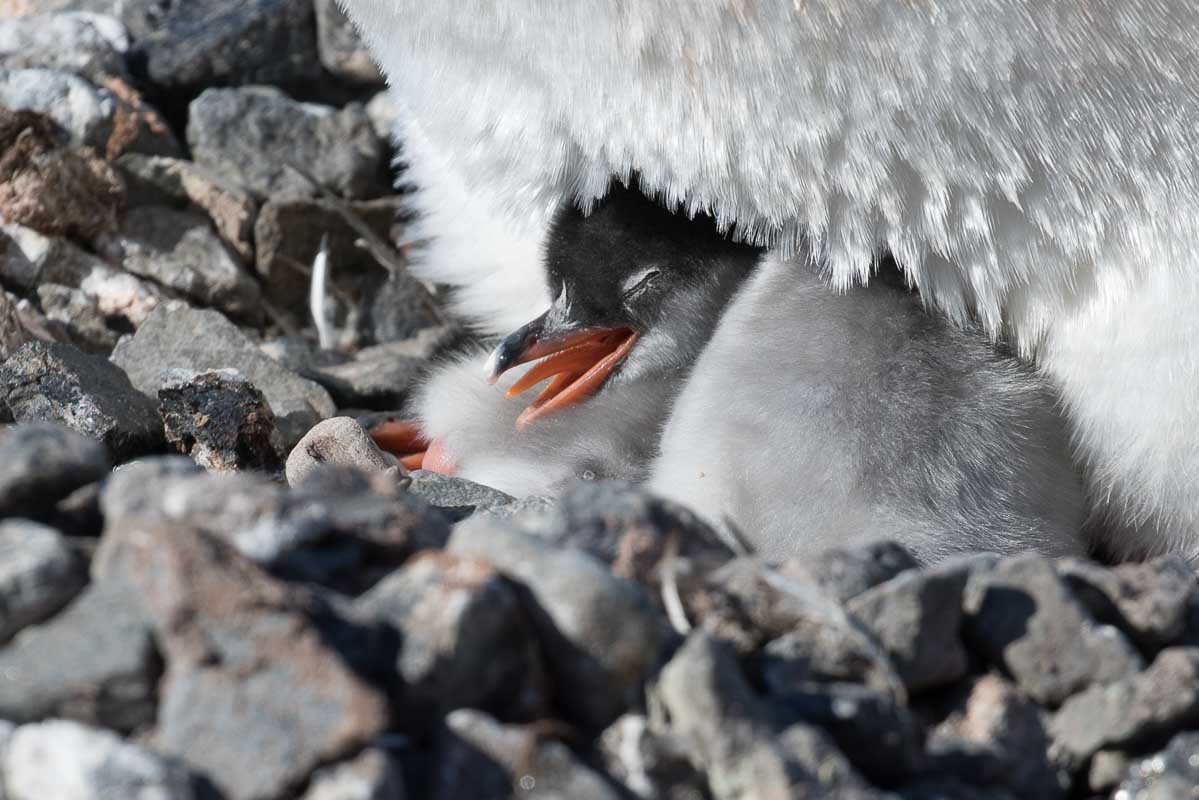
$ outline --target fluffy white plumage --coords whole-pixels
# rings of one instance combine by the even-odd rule
[[[974,314],[992,334],[1004,332],[1060,383],[1097,513],[1113,522],[1115,554],[1178,548],[1199,557],[1199,355],[1199,39],[1199,6],[1189,0],[940,0],[931,3],[884,0],[521,0],[483,4],[428,0],[345,0],[406,109],[408,157],[425,192],[426,275],[463,285],[462,306],[490,330],[503,330],[546,303],[535,256],[550,212],[563,197],[596,197],[612,175],[639,169],[643,188],[709,211],[743,235],[788,254],[805,233],[840,287],[866,277],[877,251],[889,247],[926,300],[958,321]]]

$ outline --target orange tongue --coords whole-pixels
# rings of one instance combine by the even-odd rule
[[[551,381],[517,419],[517,426],[523,428],[536,419],[582,401],[595,392],[637,341],[638,333],[625,329],[598,332],[591,338],[572,344],[540,361],[524,374],[506,393],[508,397],[514,397],[526,391],[548,377],[553,376]]]

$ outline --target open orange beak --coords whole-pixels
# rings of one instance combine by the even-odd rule
[[[518,417],[517,426],[523,428],[536,419],[582,401],[596,392],[615,368],[627,355],[640,335],[628,328],[591,328],[548,335],[544,333],[544,316],[523,327],[502,341],[492,353],[487,366],[489,382],[494,383],[504,372],[517,365],[540,359],[506,393],[508,397],[516,397],[548,378],[552,378],[538,396]]]

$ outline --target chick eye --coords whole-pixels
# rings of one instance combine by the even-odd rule
[[[652,283],[660,274],[659,270],[650,268],[634,274],[627,279],[624,285],[623,294],[625,298],[631,297],[649,287]]]

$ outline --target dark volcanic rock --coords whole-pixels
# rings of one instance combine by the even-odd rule
[[[68,720],[52,720],[23,726],[13,731],[6,748],[0,751],[0,774],[4,775],[8,800],[46,800],[56,798],[86,800],[92,798],[161,798],[173,800],[191,800],[197,796],[193,791],[192,776],[178,763],[135,744],[124,741],[111,732],[90,727]]]
[[[213,306],[231,315],[253,320],[261,316],[260,289],[212,229],[207,217],[197,212],[179,211],[163,206],[146,206],[124,216],[117,232],[98,241],[98,246],[109,259],[129,272],[175,290],[204,305]]]
[[[112,361],[126,371],[134,386],[144,394],[155,396],[161,384],[164,371],[175,368],[199,372],[230,368],[237,370],[263,393],[275,415],[285,446],[290,447],[321,419],[333,415],[335,407],[327,392],[318,385],[293,373],[259,351],[256,344],[218,312],[197,310],[169,303],[155,310],[132,337],[121,341],[113,352]]]
[[[149,622],[131,591],[118,583],[101,583],[91,585],[67,608],[46,624],[27,629],[0,652],[0,717],[20,723],[59,716],[126,732],[154,722],[159,664]]]
[[[403,775],[398,764],[386,751],[371,746],[351,759],[318,769],[313,775],[308,788],[300,800],[406,800]]]
[[[358,104],[339,110],[331,107],[298,103],[276,88],[251,87],[236,89],[207,89],[190,106],[187,136],[195,161],[224,177],[245,187],[259,196],[310,197],[323,189],[350,200],[378,196],[386,190],[386,148],[376,135],[364,110]],[[312,186],[308,174],[321,185]]]
[[[950,712],[931,732],[928,743],[930,775],[949,775],[971,785],[1001,789],[1019,798],[1052,800],[1063,797],[1069,782],[1048,761],[1049,741],[1040,710],[1020,694],[1015,687],[993,674],[988,674],[954,690]]]
[[[6,223],[24,225],[49,235],[63,235],[87,239],[116,228],[117,211],[123,205],[124,185],[115,170],[91,150],[67,148],[60,130],[51,119],[31,111],[16,111],[2,107],[5,101],[0,96],[0,214]]]
[[[130,208],[150,206],[168,206],[180,210],[196,207],[206,213],[220,239],[246,264],[254,263],[254,225],[257,215],[257,205],[250,194],[235,184],[192,162],[172,158],[127,154],[117,161],[127,186],[127,201]]]
[[[398,480],[399,468],[395,459],[381,450],[362,427],[354,420],[348,417],[333,417],[317,424],[302,438],[289,455],[286,462],[286,476],[289,484],[295,486],[315,470],[325,465],[352,467],[368,473],[388,473]]]
[[[1076,559],[1068,559],[1058,562],[1057,569],[1076,596],[1096,619],[1117,626],[1146,650],[1153,652],[1180,637],[1185,627],[1187,606],[1196,589],[1196,572],[1179,556],[1166,556],[1141,564],[1126,564],[1110,569]]]
[[[692,763],[707,774],[709,786],[715,798],[807,797],[870,798],[880,796],[856,774],[824,734],[799,723],[779,732],[770,727],[768,709],[747,684],[730,649],[700,632],[692,635],[661,672],[654,694],[668,720],[665,729],[682,741]]]
[[[561,548],[492,518],[476,517],[458,524],[452,535],[448,549],[455,555],[488,561],[527,589],[528,609],[548,659],[551,676],[558,691],[558,699],[585,727],[603,728],[627,708],[639,686],[658,661],[662,621],[641,585],[613,575],[603,563],[576,549]]]
[[[1143,745],[1172,731],[1199,724],[1199,648],[1168,648],[1160,652],[1148,669],[1107,686],[1094,686],[1066,701],[1053,718],[1050,728],[1055,758],[1068,767],[1079,767],[1099,749]]]
[[[588,767],[560,742],[542,737],[536,728],[501,724],[483,712],[463,709],[451,712],[446,718],[447,731],[440,744],[430,796],[445,800],[473,800],[480,798],[526,797],[573,798],[592,800],[622,800],[623,796],[597,773]]]
[[[131,386],[127,375],[104,358],[88,355],[69,345],[32,342],[25,345],[0,366],[0,402],[7,406],[13,418],[20,422],[59,422],[84,435],[103,442],[115,459],[121,460],[163,448],[162,426],[155,405]]]
[[[107,531],[93,567],[99,579],[125,580],[140,594],[167,661],[154,737],[155,749],[178,757],[209,777],[230,800],[272,798],[302,782],[320,764],[352,751],[386,729],[389,714],[385,698],[351,669],[333,644],[351,636],[348,623],[337,621],[310,592],[274,580],[224,544],[200,532],[181,527],[157,528],[132,525]]]
[[[180,372],[171,376],[158,391],[159,407],[168,441],[181,453],[188,454],[204,469],[219,471],[255,469],[271,472],[281,468],[282,440],[276,428],[274,415],[261,392],[235,371],[222,370],[199,373]]]
[[[449,534],[445,520],[419,500],[401,493],[392,480],[380,480],[351,470],[328,467],[311,474],[292,491],[259,475],[248,473],[211,474],[199,472],[189,459],[152,459],[124,467],[116,472],[101,497],[108,528],[131,524],[188,525],[230,542],[243,554],[286,577],[362,590],[417,550],[443,546]]]
[[[130,45],[128,32],[117,19],[97,14],[64,13],[60,14],[34,14],[26,16],[0,16],[0,67],[8,69],[41,68],[76,73],[94,82],[106,75],[127,76],[125,57]]]
[[[87,582],[85,569],[62,536],[55,530],[29,520],[12,519],[0,522],[0,645],[29,625],[36,624],[52,616],[74,598]]]
[[[546,711],[544,678],[537,646],[515,590],[491,565],[445,552],[431,551],[413,557],[400,569],[383,579],[356,603],[357,611],[398,631],[401,643],[395,670],[405,724],[419,728],[449,710],[464,707],[486,710],[506,719],[535,717]]]
[[[366,47],[359,37],[352,24],[336,0],[315,0],[316,22],[321,63],[333,74],[352,81],[382,85],[384,79]]]
[[[1199,733],[1192,732],[1176,735],[1167,747],[1159,753],[1137,761],[1131,765],[1125,778],[1113,797],[1134,800],[1176,800],[1194,795],[1199,782]]]
[[[1092,684],[1111,684],[1141,668],[1141,659],[1121,633],[1113,627],[1096,625],[1072,596],[1047,559],[1038,555],[1028,554],[1004,559],[991,568],[973,571],[967,583],[964,600],[966,638],[992,663],[1002,666],[1032,699],[1052,707]]]
[[[106,451],[101,444],[60,426],[48,424],[33,424],[0,428],[0,517],[21,516],[42,519],[48,518],[57,502],[81,487],[99,480],[108,474],[109,466]]]
[[[967,672],[967,655],[960,638],[962,593],[967,577],[965,570],[940,568],[921,571],[908,571],[853,598],[848,604],[848,609],[885,649],[909,691],[917,692],[957,680]]]
[[[311,3],[303,0],[208,0],[202,3],[176,2],[162,7],[156,3],[133,3],[122,9],[121,16],[137,39],[136,50],[144,60],[149,79],[163,89],[194,89],[202,86],[259,83],[292,84],[317,78],[321,68],[316,58],[315,28]]]
[[[890,541],[879,541],[845,548],[831,548],[803,562],[788,562],[783,571],[803,571],[840,601],[846,601],[904,572],[917,567],[917,562],[900,544]]]

